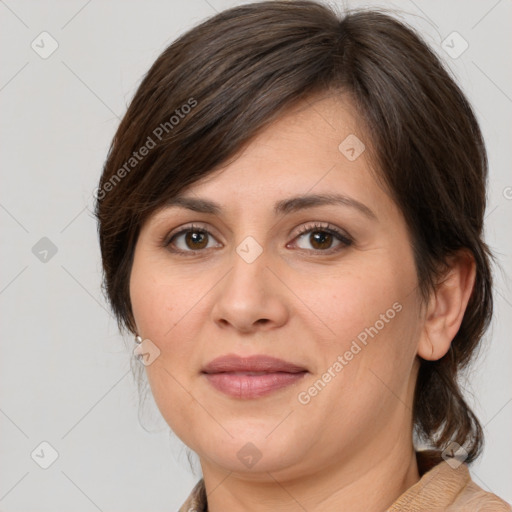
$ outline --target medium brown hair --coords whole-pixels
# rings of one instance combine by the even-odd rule
[[[333,92],[349,96],[365,127],[379,174],[405,218],[411,236],[420,292],[425,302],[444,273],[448,256],[465,247],[476,261],[476,281],[461,325],[447,354],[438,361],[421,361],[414,400],[413,417],[416,435],[441,450],[452,440],[466,447],[469,464],[481,451],[483,439],[482,427],[464,399],[458,383],[459,373],[467,366],[492,317],[491,253],[481,237],[486,203],[487,159],[483,138],[470,104],[433,51],[404,23],[380,11],[351,11],[342,15],[321,4],[306,0],[260,2],[225,10],[182,35],[161,54],[144,77],[112,141],[98,189],[96,209],[104,274],[104,289],[121,328],[136,331],[130,302],[129,279],[135,247],[142,223],[170,199],[229,160],[260,131],[292,105],[316,93]]]

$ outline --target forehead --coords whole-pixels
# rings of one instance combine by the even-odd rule
[[[375,205],[383,191],[375,181],[374,173],[369,156],[370,143],[351,104],[338,95],[331,94],[307,99],[297,104],[260,132],[232,159],[186,189],[182,195],[216,198],[216,202],[230,204],[239,203],[248,207],[269,202],[276,203],[280,197],[310,194],[336,193],[364,198]]]

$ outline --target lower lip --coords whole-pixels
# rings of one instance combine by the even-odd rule
[[[206,378],[213,387],[222,392],[230,396],[243,399],[248,399],[262,397],[283,388],[293,384],[301,380],[307,372],[294,373],[278,372],[255,375],[251,375],[240,373],[229,373],[205,374]]]

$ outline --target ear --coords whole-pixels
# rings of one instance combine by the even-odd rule
[[[432,294],[427,309],[418,345],[418,356],[424,359],[433,361],[442,358],[448,351],[452,341],[459,329],[475,282],[476,266],[474,258],[470,251],[466,249],[462,249],[448,258],[448,268],[441,282],[436,286],[436,290]]]

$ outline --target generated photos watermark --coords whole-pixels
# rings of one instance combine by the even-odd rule
[[[167,121],[160,123],[147,138],[143,145],[129,157],[121,167],[104,183],[93,192],[94,199],[101,200],[126,176],[155,148],[165,135],[171,132],[198,104],[197,100],[192,97],[186,103],[177,108]]]
[[[366,328],[358,334],[356,338],[352,342],[349,349],[345,351],[342,355],[338,355],[335,361],[326,370],[318,380],[306,390],[299,392],[297,398],[300,404],[305,405],[309,404],[313,397],[317,396],[354,358],[358,354],[367,346],[370,337],[372,340],[403,308],[399,302],[395,302],[384,314],[380,314],[379,319],[371,326]]]

